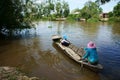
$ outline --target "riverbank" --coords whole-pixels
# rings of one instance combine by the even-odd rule
[[[18,69],[14,67],[8,67],[4,66],[6,67],[0,67],[0,80],[41,80],[39,78],[35,77],[29,77],[27,76]]]

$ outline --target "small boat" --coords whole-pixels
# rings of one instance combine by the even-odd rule
[[[79,48],[74,45],[73,45],[71,42],[69,46],[65,46],[61,44],[61,41],[62,37],[58,35],[52,35],[52,39],[55,44],[63,51],[64,51],[65,54],[76,62],[80,64],[81,66],[91,69],[89,70],[98,71],[103,69],[103,66],[101,64],[93,65],[89,63],[87,62],[89,61],[81,60],[82,56],[85,52],[83,48]]]

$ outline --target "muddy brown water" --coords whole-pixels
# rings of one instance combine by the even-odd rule
[[[0,40],[0,66],[9,66],[18,67],[28,75],[30,76],[34,76],[38,77],[42,80],[92,80],[119,80],[120,78],[120,28],[119,23],[114,24],[102,23],[84,23],[76,22],[72,23],[66,22],[53,22],[45,21],[47,22],[40,21],[42,22],[36,22],[36,30],[32,29],[31,29],[27,31],[23,30],[21,33],[21,38],[13,39]],[[57,34],[62,35],[66,34],[71,42],[78,47],[86,47],[87,43],[90,41],[92,41],[96,43],[99,56],[99,61],[104,67],[104,69],[98,73],[96,73],[85,68],[81,68],[79,64],[76,63],[66,56],[59,48],[54,45],[51,39],[52,34]]]

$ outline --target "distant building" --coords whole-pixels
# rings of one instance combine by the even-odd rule
[[[101,13],[99,16],[101,21],[108,21],[109,18],[108,13]]]
[[[87,19],[80,17],[75,18],[76,21],[80,21],[85,22],[86,20]],[[76,15],[76,16],[80,14],[80,12],[79,11],[75,11],[70,14]]]
[[[77,15],[81,13],[79,12],[75,12],[72,14],[76,14]]]

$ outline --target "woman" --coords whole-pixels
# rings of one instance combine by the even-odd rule
[[[84,55],[82,58],[83,59],[87,59],[89,63],[93,64],[94,65],[98,63],[98,56],[95,43],[94,44],[91,40],[87,45],[87,48],[84,49],[86,53]]]

